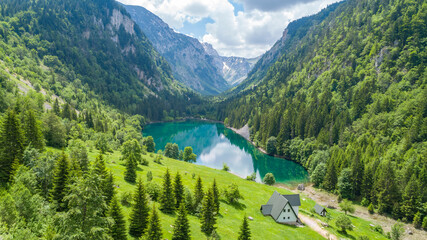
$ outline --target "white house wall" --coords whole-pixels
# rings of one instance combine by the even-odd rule
[[[295,222],[297,221],[297,218],[291,208],[289,204],[289,202],[284,208],[276,221],[280,223],[284,223]]]

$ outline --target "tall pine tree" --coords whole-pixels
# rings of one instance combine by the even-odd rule
[[[238,240],[250,240],[251,238],[251,234],[249,226],[246,215],[243,219],[243,221],[242,225],[240,229]]]
[[[201,176],[198,176],[194,191],[194,209],[196,212],[198,208],[201,203],[202,203],[204,196],[202,181],[200,177]]]
[[[162,193],[160,197],[160,209],[165,213],[173,213],[175,208],[175,201],[173,189],[171,181],[171,178],[170,173],[168,168],[164,176]]]
[[[216,181],[216,179],[214,179],[212,187],[213,197],[214,202],[215,206],[215,213],[218,214],[219,214],[220,206],[219,192],[218,187]]]
[[[25,145],[30,145],[35,148],[39,150],[43,150],[45,145],[44,138],[41,128],[41,124],[33,110],[30,109],[25,112],[24,121],[24,128],[25,138],[26,140]]]
[[[187,240],[191,239],[189,222],[187,216],[187,212],[185,208],[185,204],[183,203],[182,202],[179,208],[178,216],[175,222],[174,226],[174,230],[172,238],[172,240]]]
[[[15,160],[21,163],[24,149],[24,139],[20,123],[15,111],[9,110],[4,118],[1,129],[0,144],[0,183],[4,184],[8,182],[10,178],[12,171],[12,166]]]
[[[66,205],[64,201],[64,196],[66,195],[67,185],[69,182],[70,168],[68,158],[64,151],[63,150],[61,157],[57,160],[54,171],[53,186],[52,190],[51,191],[51,199],[54,203],[56,206],[57,211],[63,211],[67,209]]]
[[[117,240],[125,240],[127,239],[126,230],[126,222],[125,222],[123,213],[121,208],[116,197],[114,197],[111,201],[109,212],[109,217],[111,217],[113,221],[111,225],[110,224],[110,228],[109,232],[112,239]]]
[[[184,187],[182,183],[181,177],[179,173],[178,171],[175,177],[174,186],[175,205],[175,206],[177,210],[180,206],[183,201],[184,203]]]
[[[130,216],[129,233],[132,237],[136,238],[140,238],[145,232],[148,226],[149,208],[145,189],[141,179],[138,182],[137,188],[134,194],[134,204],[133,204]]]
[[[214,211],[215,211],[215,207],[213,193],[212,189],[210,189],[206,195],[203,201],[202,212],[201,225],[201,229],[205,234],[210,235],[215,229],[216,219]]]
[[[135,183],[137,176],[136,172],[137,164],[134,157],[132,157],[132,153],[131,152],[131,157],[127,157],[129,158],[125,159],[126,163],[126,169],[124,174],[124,178],[127,182],[134,183]]]
[[[160,224],[160,220],[157,212],[155,206],[153,206],[153,208],[152,213],[150,218],[148,230],[146,238],[148,240],[161,240],[163,235],[162,232]]]

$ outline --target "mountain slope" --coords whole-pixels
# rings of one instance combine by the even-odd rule
[[[426,160],[427,150],[427,70],[427,31],[427,5],[426,1],[398,0],[349,0],[333,6],[328,15],[323,20],[314,22],[286,47],[274,63],[264,67],[257,66],[240,94],[232,96],[217,106],[217,118],[228,122],[235,127],[241,127],[248,123],[251,130],[251,140],[264,148],[269,141],[269,152],[286,156],[304,165],[314,177],[316,186],[332,191],[337,190],[344,198],[359,199],[364,198],[375,206],[379,212],[411,221],[419,210],[422,217],[427,215],[422,206],[427,202],[427,164]]]
[[[251,70],[260,57],[249,59],[241,57],[232,57],[234,56],[228,57],[220,56],[217,51],[213,48],[211,44],[207,43],[202,43],[205,50],[208,54],[214,58],[214,62],[216,67],[222,74],[222,75],[229,84],[230,86],[234,86],[240,83],[245,80]]]
[[[185,84],[195,90],[205,94],[217,94],[227,89],[229,85],[224,79],[219,71],[215,68],[213,63],[214,59],[210,56],[206,54],[203,47],[197,39],[181,34],[177,33],[172,29],[158,17],[142,7],[136,6],[128,6],[124,6],[138,25],[151,41],[155,47],[170,64],[177,80]]]
[[[197,99],[193,93],[174,81],[168,64],[155,50],[124,9],[112,0],[56,1],[45,0],[39,1],[27,1],[7,0],[1,2],[3,19],[9,18],[14,30],[27,40],[27,47],[33,50],[46,66],[57,72],[61,72],[65,66],[74,72],[64,73],[65,79],[60,80],[71,82],[78,79],[110,104],[130,113],[137,113],[145,115],[152,119],[162,119],[170,110],[184,112],[189,99]],[[18,17],[19,21],[15,21],[13,17]]]

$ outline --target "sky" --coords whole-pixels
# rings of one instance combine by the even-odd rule
[[[189,35],[198,39],[202,42],[210,43],[223,56],[235,56],[251,58],[261,55],[271,48],[277,40],[281,37],[286,26],[292,21],[302,17],[314,14],[331,4],[340,0],[117,0],[125,4],[142,6],[158,16],[177,32]]]

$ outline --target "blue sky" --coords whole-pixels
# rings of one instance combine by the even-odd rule
[[[276,41],[280,39],[284,30],[289,22],[308,15],[316,13],[328,5],[338,1],[339,0],[117,0],[125,4],[142,6],[158,16],[176,31],[185,34],[195,37],[201,41],[210,43],[221,55],[226,56],[256,57],[269,50]]]

